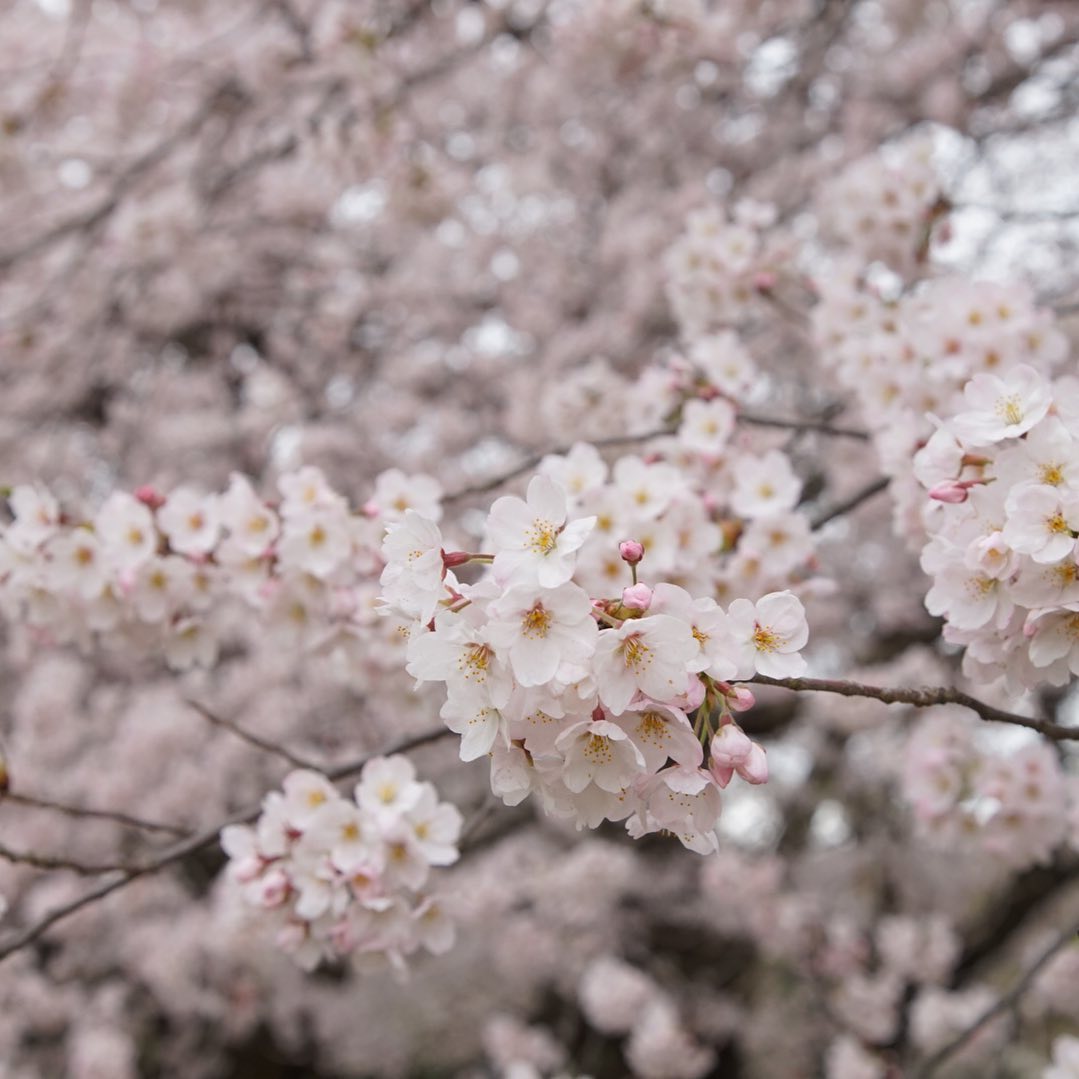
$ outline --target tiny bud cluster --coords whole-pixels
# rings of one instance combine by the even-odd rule
[[[454,937],[454,927],[428,888],[431,867],[449,866],[457,860],[462,818],[454,805],[439,801],[434,785],[417,780],[413,765],[403,756],[373,758],[364,767],[352,799],[343,797],[323,774],[308,770],[295,770],[285,778],[282,791],[268,793],[255,826],[233,825],[222,830],[221,843],[229,858],[228,875],[246,901],[275,932],[277,944],[307,970],[323,961],[350,958],[358,964],[381,959],[402,970],[405,958],[421,947],[438,954],[451,948]]]

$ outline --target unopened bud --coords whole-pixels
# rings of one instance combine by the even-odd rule
[[[647,611],[652,601],[653,593],[650,587],[642,583],[639,583],[628,587],[623,590],[622,599],[623,606],[631,610],[642,611]]]
[[[752,708],[755,704],[755,698],[752,692],[747,688],[743,686],[735,686],[726,696],[728,705],[731,710],[737,712],[743,712]]]
[[[620,543],[619,548],[620,554],[623,560],[631,565],[636,565],[643,559],[644,553],[644,547],[639,541],[633,540],[625,540]]]
[[[134,497],[152,510],[156,510],[165,504],[166,498],[151,485],[147,484],[139,487],[134,491]]]
[[[956,504],[966,502],[969,496],[967,487],[957,481],[946,481],[932,487],[929,492],[929,498],[945,503]]]

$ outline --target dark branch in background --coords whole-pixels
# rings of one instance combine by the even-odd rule
[[[204,705],[194,700],[186,700],[186,704],[212,724],[228,731],[249,744],[265,752],[279,757],[295,767],[309,769],[319,770],[322,766],[295,754],[284,747],[255,734],[231,721],[217,715]]]
[[[920,708],[952,704],[970,709],[988,721],[1006,723],[1026,727],[1054,740],[1079,740],[1079,727],[1067,727],[1048,720],[1041,720],[1002,710],[978,700],[959,690],[948,687],[929,687],[905,689],[878,687],[849,681],[812,678],[771,678],[761,674],[742,681],[799,691],[824,692],[850,697],[873,699],[887,704],[898,703]]]
[[[9,791],[0,796],[0,802],[6,801],[24,806],[57,812],[71,817],[106,820],[140,830],[161,832],[177,836],[188,835],[187,829],[134,816],[123,812],[82,807],[53,801],[13,791]]]
[[[67,859],[59,856],[41,855],[32,852],[16,851],[0,843],[0,858],[15,864],[20,864],[43,870],[67,870],[84,875],[96,875],[116,871],[126,871],[129,867],[119,863],[97,864],[89,864]]]
[[[243,90],[233,80],[226,80],[213,89],[196,111],[176,130],[134,161],[117,176],[109,193],[91,209],[72,216],[19,245],[0,253],[0,270],[5,269],[21,259],[47,249],[55,243],[72,234],[91,230],[108,219],[119,206],[123,197],[141,177],[163,161],[187,139],[197,133],[214,114],[224,110],[235,109],[244,101]]]
[[[40,938],[48,929],[85,907],[123,888],[141,877],[150,875],[188,858],[217,843],[222,829],[228,825],[249,823],[259,816],[262,807],[261,802],[237,812],[196,834],[167,848],[146,862],[120,870],[118,875],[101,883],[75,899],[55,909],[24,929],[9,935],[6,941],[0,943],[0,962]],[[436,730],[402,740],[394,745],[341,764],[325,773],[333,781],[343,780],[359,773],[367,762],[376,757],[408,752],[439,740],[451,733],[445,726]]]
[[[1049,946],[1044,950],[1014,986],[972,1024],[925,1061],[914,1074],[914,1079],[927,1079],[950,1057],[965,1046],[982,1028],[996,1017],[1015,1006],[1024,993],[1028,990],[1039,973],[1064,947],[1079,940],[1079,924],[1073,924],[1056,936]]]
[[[831,521],[851,511],[881,492],[887,489],[891,480],[885,476],[874,480],[842,502],[824,511],[811,522],[811,527],[814,531],[819,529]]]
[[[822,434],[865,441],[869,439],[869,434],[864,430],[833,425],[822,421],[772,417],[742,412],[737,415],[737,421],[752,426]],[[548,450],[532,454],[512,469],[444,496],[443,502],[451,502],[492,491],[537,467],[547,455],[565,455],[572,450],[573,444],[554,447]],[[593,440],[581,439],[598,448],[615,448],[627,446],[678,433],[676,428],[664,427],[643,433],[612,436]],[[887,485],[888,480],[879,480],[870,495]],[[840,508],[839,513],[847,511]]]

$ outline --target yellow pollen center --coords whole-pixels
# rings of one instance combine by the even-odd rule
[[[318,547],[324,544],[326,540],[326,533],[321,525],[316,525],[309,534],[309,542],[312,547]]]
[[[542,519],[536,519],[526,534],[526,547],[535,553],[546,556],[556,549],[558,531],[550,522]]]
[[[360,830],[358,825],[354,822],[348,822],[342,829],[342,838],[348,841],[354,841],[360,839]]]
[[[1018,424],[1022,421],[1023,415],[1021,405],[1018,397],[1015,395],[999,399],[995,407],[996,414],[1004,420],[1007,424],[1012,425]]]
[[[584,755],[595,764],[608,764],[613,758],[609,739],[601,735],[591,734],[584,749]]]
[[[627,638],[622,647],[625,666],[638,673],[652,662],[652,649],[642,641],[638,635],[634,635]]]
[[[324,792],[315,788],[307,793],[306,800],[308,806],[315,809],[326,801],[326,796]]]
[[[1061,512],[1057,511],[1056,513],[1046,519],[1046,526],[1049,533],[1058,534],[1070,533],[1070,529]]]
[[[484,681],[492,653],[489,647],[484,644],[475,644],[470,646],[463,652],[458,664],[458,669],[462,671],[467,678],[474,678],[478,681]]]
[[[756,648],[759,652],[765,652],[769,653],[777,651],[782,639],[771,629],[758,623],[753,634],[753,641]]]
[[[546,637],[551,621],[551,614],[538,601],[524,616],[522,620],[522,632],[525,637],[531,639],[537,637]]]
[[[1057,464],[1047,464],[1040,467],[1040,482],[1045,485],[1052,486],[1060,486],[1063,482],[1064,478],[1061,466]]]

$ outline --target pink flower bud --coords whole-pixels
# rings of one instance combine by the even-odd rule
[[[929,492],[929,497],[940,502],[955,504],[966,502],[969,496],[967,488],[958,482],[952,481],[946,481],[932,487]]]
[[[755,274],[753,280],[754,287],[759,291],[767,291],[775,287],[777,281],[777,277],[775,273],[770,271],[762,271]]]
[[[623,605],[632,610],[647,611],[651,603],[653,594],[650,587],[642,583],[627,587],[623,590],[622,599]]]
[[[619,546],[620,554],[623,560],[631,565],[636,565],[643,559],[644,553],[644,547],[639,541],[633,540],[626,540],[621,542]]]
[[[711,748],[712,760],[722,766],[736,767],[746,760],[752,751],[753,743],[745,733],[737,724],[730,723],[721,727],[712,739]]]
[[[468,552],[459,551],[447,552],[443,550],[442,555],[443,564],[446,569],[452,569],[458,566],[465,564],[470,560],[471,556]]]
[[[766,783],[769,777],[766,755],[764,750],[758,743],[752,743],[752,748],[748,758],[736,769],[739,775],[746,781],[755,785]]]
[[[134,497],[152,510],[156,510],[166,503],[166,498],[151,485],[143,485],[134,490]]]
[[[726,697],[729,708],[733,711],[742,712],[749,710],[755,705],[755,698],[753,694],[747,687],[741,686],[732,687],[730,692],[726,694]]]
[[[373,500],[369,500],[363,504],[362,509],[363,514],[370,518],[376,518],[380,516],[381,512],[380,506]]]

